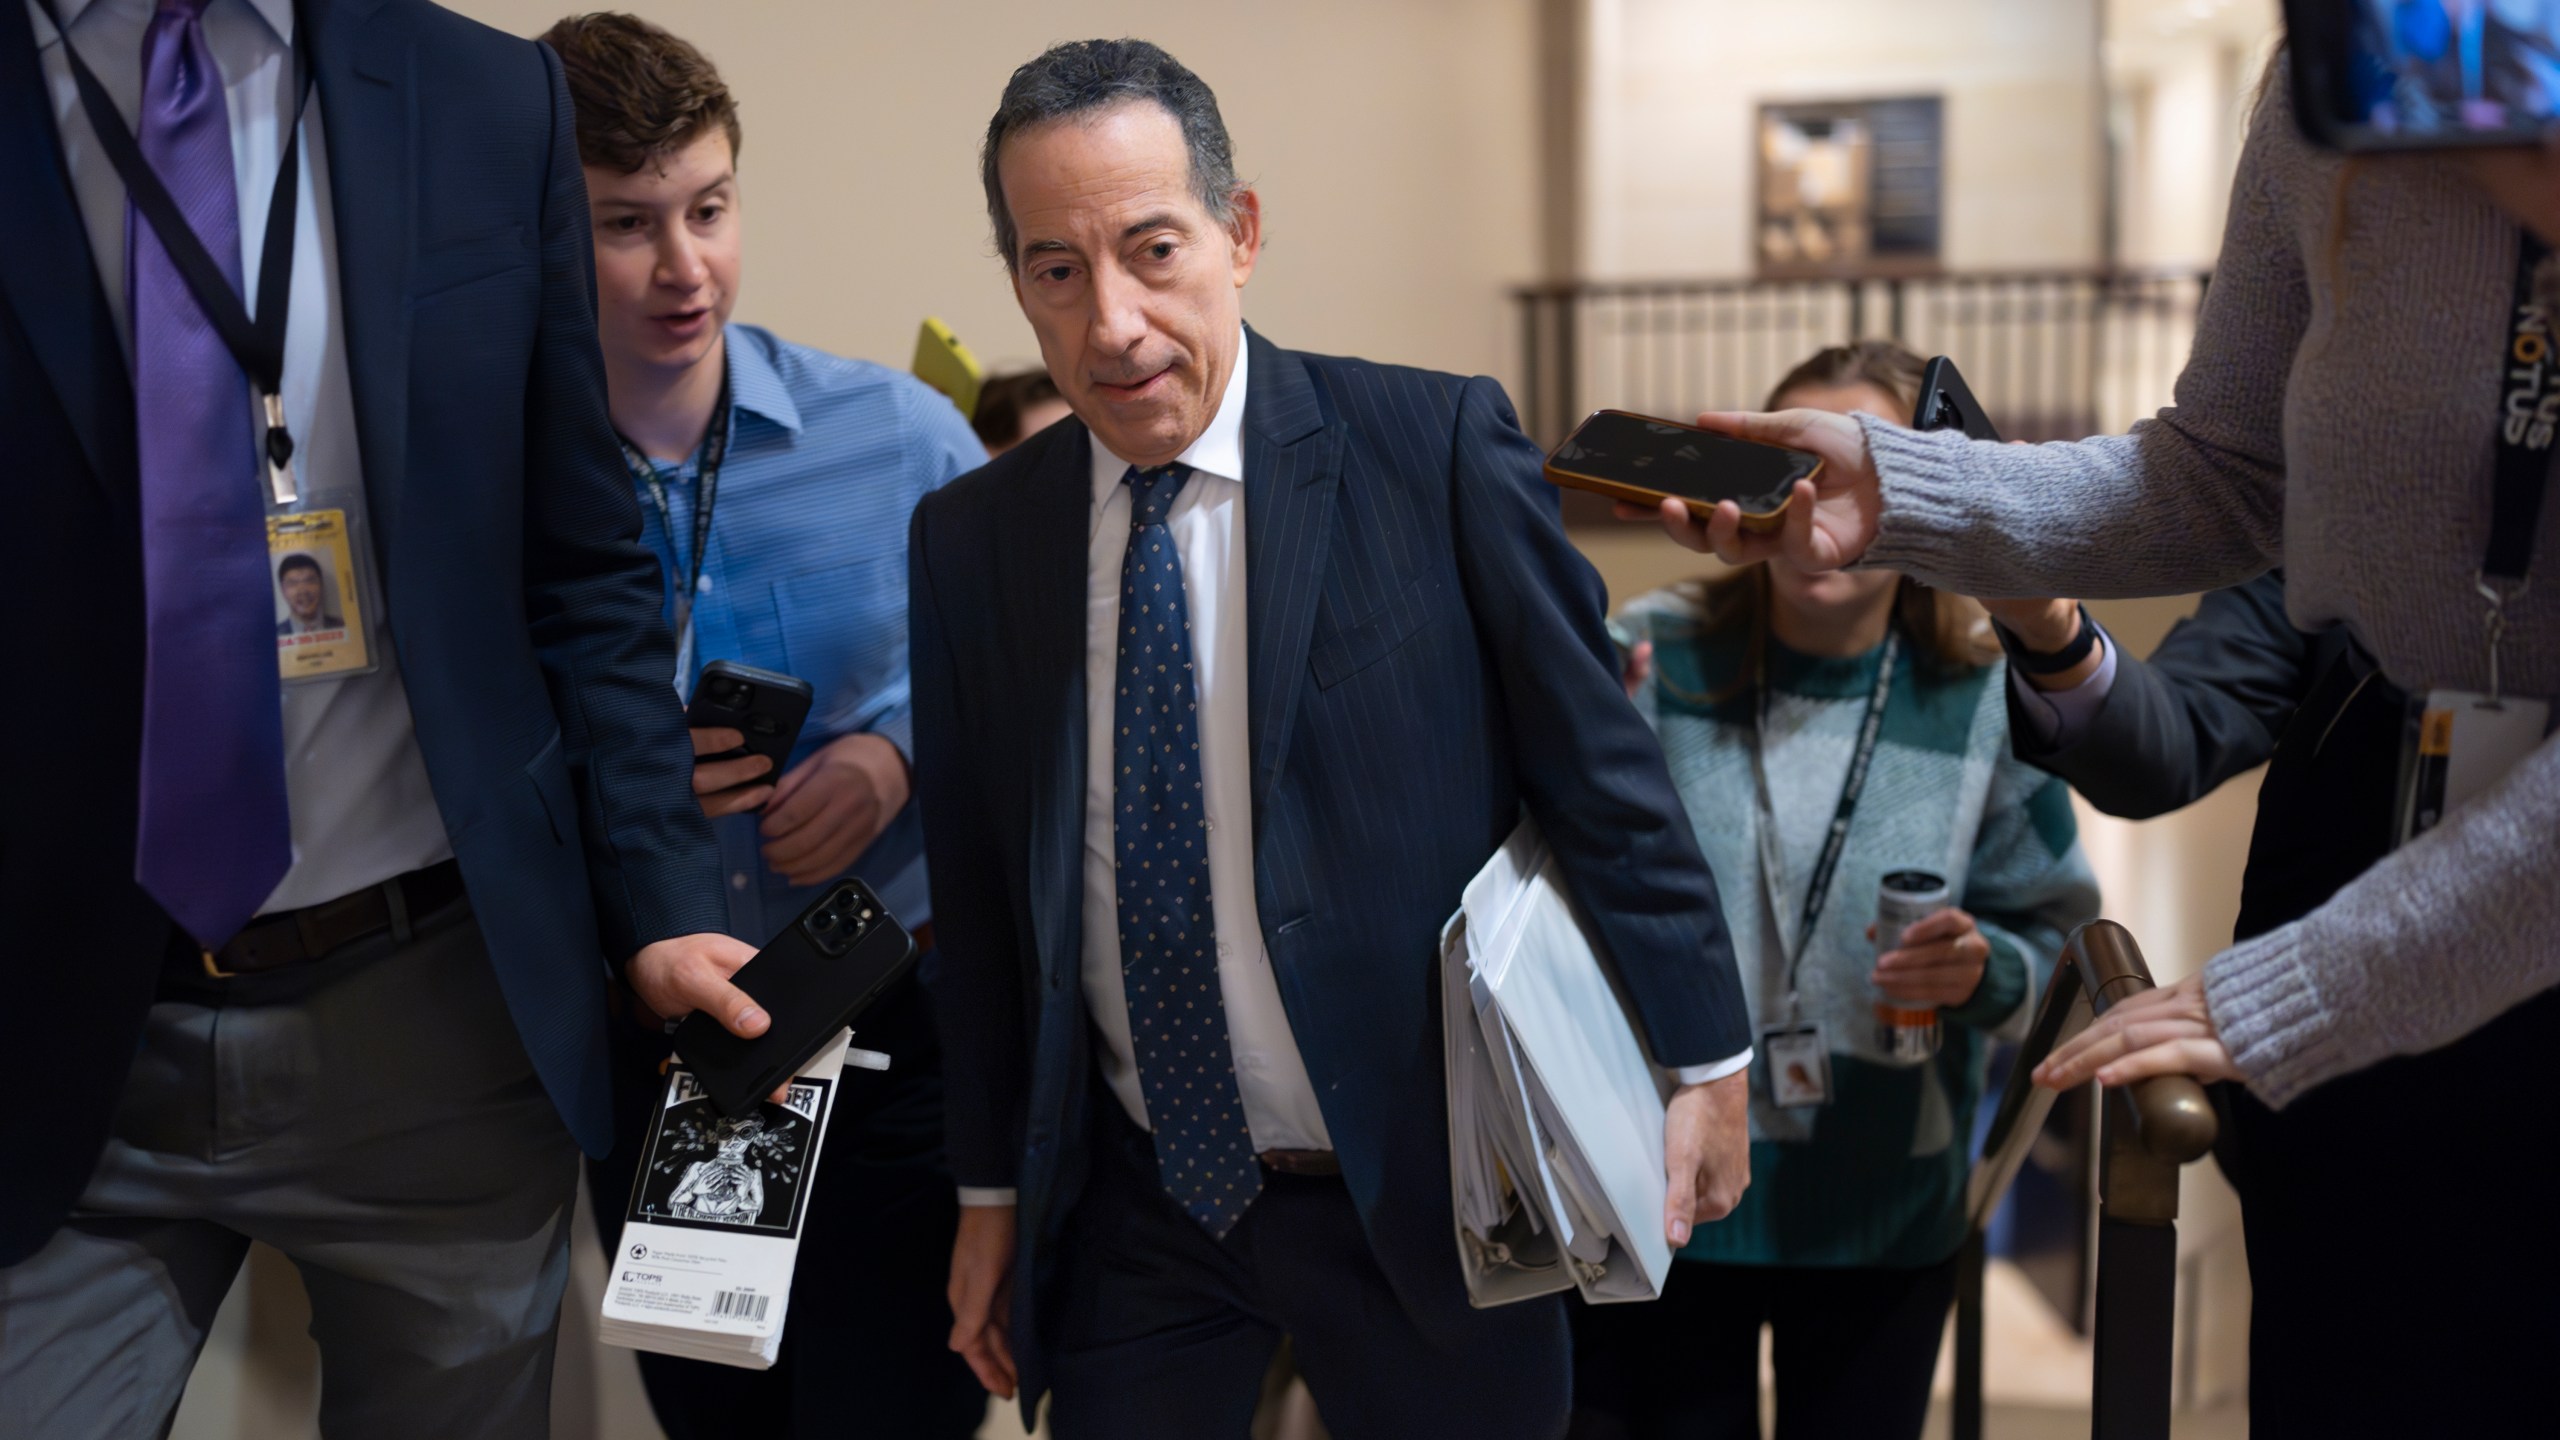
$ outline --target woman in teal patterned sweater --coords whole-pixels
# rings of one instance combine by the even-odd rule
[[[1577,1309],[1577,1436],[1716,1437],[1759,1435],[1759,1330],[1773,1327],[1781,1436],[1888,1440],[1919,1435],[1963,1233],[1961,1198],[1989,1038],[2020,1038],[2068,929],[2096,914],[2097,894],[2063,784],[2010,758],[2001,667],[1966,605],[1883,570],[1810,575],[1777,563],[1644,596],[1621,613],[1630,643],[1650,645],[1651,665],[1635,696],[1658,734],[1716,881],[1761,1034],[1752,1080],[1752,1185],[1731,1217],[1697,1230],[1659,1304]],[[1921,363],[1897,345],[1870,342],[1824,351],[1786,377],[1768,403],[1909,419]],[[1910,868],[1944,875],[1954,901],[1879,946],[1871,928],[1881,876]],[[1870,764],[1825,897],[1806,929],[1806,903],[1856,751],[1881,692]],[[1877,997],[1939,1014],[1943,1041],[1932,1058],[1896,1061],[1877,1039]],[[1773,1096],[1770,1063],[1802,1056],[1808,1044],[1828,1054],[1827,1096],[1804,1104],[1803,1083],[1822,1086],[1819,1061]],[[1789,1045],[1773,1026],[1819,1037]],[[1766,809],[1755,776],[1755,749],[1766,777]]]

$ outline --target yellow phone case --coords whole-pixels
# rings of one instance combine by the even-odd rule
[[[920,327],[911,371],[920,379],[949,397],[965,417],[974,417],[984,376],[983,367],[965,344],[938,318],[926,317]]]

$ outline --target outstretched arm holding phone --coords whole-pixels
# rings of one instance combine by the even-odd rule
[[[1798,490],[1776,535],[1747,534],[1727,506],[1700,517],[1666,502],[1660,519],[1677,541],[1742,564],[1781,554],[1812,570],[1876,563],[1979,596],[2165,594],[2230,585],[2284,561],[2294,620],[2310,626],[2352,622],[2396,682],[2489,689],[2478,572],[2520,226],[2543,215],[2462,164],[2404,167],[2360,178],[2348,242],[2327,246],[2339,185],[2336,162],[2303,144],[2280,84],[2261,107],[2237,177],[2227,237],[2174,406],[2122,436],[2043,446],[1996,446],[1823,413],[1701,416],[1709,428],[1818,453],[1825,466]],[[2443,1045],[2560,980],[2560,886],[2546,860],[2560,812],[2560,761],[2548,741],[2504,780],[2301,919],[2215,957],[2198,981],[2115,1011],[2047,1067],[2047,1083],[2234,1066],[2270,1106],[2379,1059]],[[2511,693],[2560,693],[2560,597],[2526,593],[2510,605],[2500,676]],[[2315,287],[2330,291],[2324,335],[2305,343]],[[2389,516],[2431,516],[2427,524],[2377,524]]]

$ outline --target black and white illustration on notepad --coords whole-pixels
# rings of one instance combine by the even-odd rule
[[[657,1224],[796,1236],[801,1192],[827,1080],[803,1077],[792,1081],[786,1103],[762,1103],[755,1114],[734,1120],[719,1115],[689,1070],[673,1066],[664,1104],[649,1138],[648,1159],[635,1189],[629,1218]]]

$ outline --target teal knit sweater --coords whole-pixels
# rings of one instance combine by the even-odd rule
[[[2020,1038],[2068,929],[2097,914],[2096,882],[2080,849],[2066,787],[2011,757],[2000,665],[1949,672],[1905,643],[1886,706],[1877,750],[1829,897],[1795,975],[1801,1018],[1822,1023],[1832,1053],[1833,1103],[1782,1110],[1769,1103],[1765,1055],[1752,1072],[1752,1185],[1731,1217],[1699,1228],[1682,1258],[1747,1265],[1916,1266],[1943,1261],[1963,1239],[1962,1195],[1989,1037]],[[1754,1013],[1763,1025],[1784,1018],[1785,964],[1763,878],[1751,766],[1753,700],[1744,627],[1701,633],[1691,592],[1667,590],[1633,601],[1621,620],[1656,647],[1653,677],[1636,698],[1658,735],[1716,883]],[[1873,1046],[1869,977],[1878,948],[1865,937],[1882,874],[1909,867],[1945,874],[1956,904],[1974,916],[1993,951],[1980,986],[1967,1003],[1942,1011],[1944,1043],[1935,1059],[1917,1066],[1893,1065]],[[1771,639],[1769,770],[1791,929],[1839,794],[1882,651],[1834,660],[1800,655]]]

